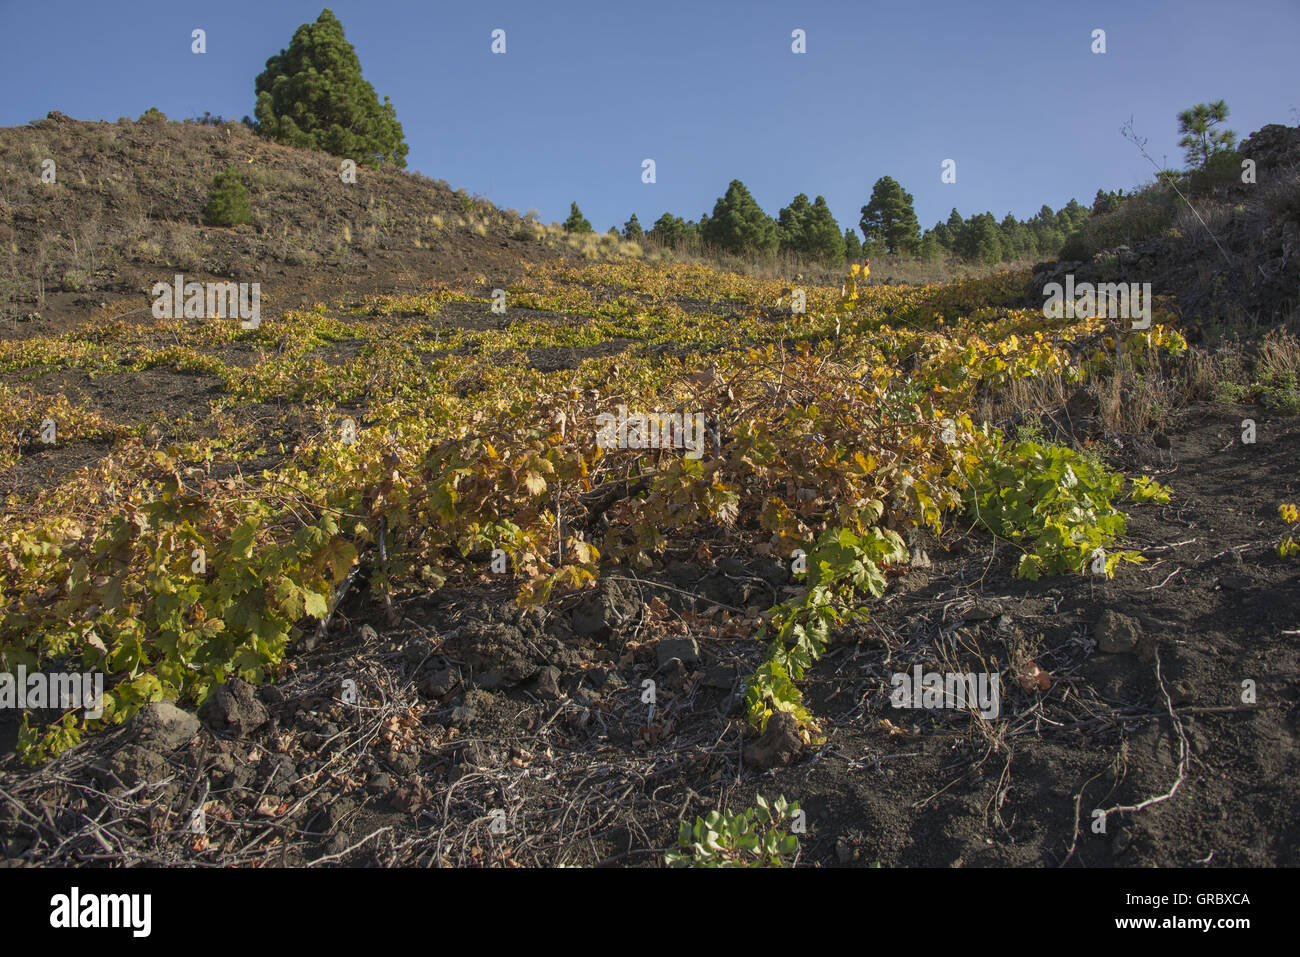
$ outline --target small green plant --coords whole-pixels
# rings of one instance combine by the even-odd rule
[[[87,288],[90,280],[89,274],[84,270],[74,268],[65,272],[60,284],[60,290],[67,292],[80,292]]]
[[[901,537],[891,530],[872,527],[861,536],[848,529],[829,529],[821,536],[807,557],[807,588],[803,596],[775,606],[757,636],[759,640],[770,637],[767,658],[750,679],[746,691],[747,715],[750,725],[762,732],[774,711],[789,711],[803,727],[813,727],[812,719],[795,684],[831,644],[832,630],[852,617],[866,618],[866,610],[849,608],[855,596],[863,590],[878,598],[883,595],[886,584],[883,565],[908,561],[909,553]],[[867,519],[878,520],[883,508],[877,501],[868,508]]]
[[[1274,331],[1260,342],[1257,354],[1249,363],[1239,348],[1223,350],[1214,358],[1212,396],[1217,403],[1241,405],[1255,403],[1289,414],[1300,414],[1300,340],[1285,331]]]
[[[1278,549],[1280,557],[1300,556],[1300,541],[1297,541],[1296,536],[1300,527],[1300,509],[1294,504],[1283,504],[1278,507],[1279,514],[1283,521],[1290,524],[1291,528],[1280,544]]]
[[[167,121],[166,115],[155,107],[150,107],[140,116],[138,122],[145,123],[162,123]]]
[[[225,227],[251,223],[252,215],[248,194],[237,170],[230,168],[215,177],[210,190],[204,214],[205,223],[210,226]]]
[[[1290,415],[1300,414],[1300,378],[1294,370],[1287,370],[1264,376],[1260,388],[1262,404]]]
[[[677,850],[666,853],[665,862],[672,867],[785,867],[799,851],[798,839],[787,831],[788,824],[800,814],[799,805],[780,796],[771,804],[761,795],[757,795],[755,807],[741,813],[711,811],[704,818],[697,817],[693,826],[684,820],[680,826]]]
[[[1134,502],[1145,503],[1166,504],[1170,503],[1170,490],[1153,479],[1146,476],[1138,476],[1131,479],[1130,497]]]
[[[1044,443],[1048,440],[1042,419],[1036,415],[1032,415],[1016,427],[1015,435],[1018,442],[1031,442]]]
[[[1097,552],[1110,546],[1125,531],[1125,516],[1111,503],[1123,491],[1124,477],[1105,468],[1102,464],[1067,447],[1022,442],[1012,447],[997,445],[990,456],[970,470],[964,496],[971,517],[994,533],[1024,548],[1016,576],[1033,580],[1045,575],[1087,571]],[[1133,483],[1131,494],[1135,501],[1168,500],[1167,490],[1148,479]],[[1143,562],[1142,555],[1131,551],[1105,552],[1105,574],[1109,579],[1120,562]]]
[[[1222,379],[1215,383],[1213,398],[1215,402],[1219,404],[1235,405],[1246,404],[1252,391],[1249,385],[1226,379]]]

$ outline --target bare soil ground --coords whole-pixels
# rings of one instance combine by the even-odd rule
[[[102,304],[130,295],[147,314],[152,285],[179,272],[194,281],[261,282],[264,308],[277,312],[340,296],[415,291],[429,278],[471,283],[481,275],[501,287],[520,277],[526,263],[573,254],[566,247],[526,229],[518,212],[499,210],[487,200],[420,176],[390,169],[358,171],[356,183],[344,183],[332,157],[268,142],[237,123],[211,127],[193,123],[81,122],[56,113],[29,126],[0,130],[0,242],[9,252],[0,274],[0,339],[48,337],[75,327]],[[225,229],[204,226],[203,211],[213,176],[235,167],[248,187],[254,222]],[[34,173],[47,158],[55,161],[56,183],[42,183]]]

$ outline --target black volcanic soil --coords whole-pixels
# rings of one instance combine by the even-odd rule
[[[0,789],[50,815],[38,824],[0,801],[0,837],[10,861],[532,865],[655,864],[674,840],[679,819],[718,807],[749,807],[756,793],[798,799],[807,816],[800,862],[828,866],[1294,866],[1299,863],[1300,564],[1277,556],[1277,503],[1300,498],[1300,421],[1257,410],[1192,407],[1164,451],[1128,446],[1115,461],[1133,471],[1149,469],[1175,490],[1172,505],[1134,507],[1126,539],[1149,558],[1106,581],[1079,576],[1016,581],[1010,552],[975,532],[926,543],[932,564],[894,578],[866,624],[847,629],[810,675],[805,694],[827,740],[789,766],[760,771],[744,762],[738,691],[762,650],[727,625],[769,606],[789,579],[783,568],[737,556],[700,564],[688,554],[643,578],[611,571],[598,590],[528,613],[514,607],[512,585],[404,598],[391,625],[361,585],[326,638],[295,656],[287,679],[203,709],[204,725],[182,749],[152,756],[130,742],[138,721],[87,742],[35,773],[6,761]],[[982,656],[1006,676],[1001,719],[988,724],[965,713],[900,710],[889,705],[890,672],[936,667],[947,657],[968,663]],[[1105,834],[1093,833],[1094,811],[1141,804],[1172,792],[1171,798],[1107,817]],[[1018,684],[1030,659],[1051,677],[1046,690]],[[188,816],[206,794],[206,835],[189,833]],[[1241,445],[1240,420],[1249,413],[1260,425],[1257,444]],[[1104,627],[1109,641],[1137,640],[1128,650],[1106,652],[1096,644]],[[114,852],[104,852],[82,815],[97,819]],[[640,699],[647,678],[658,685],[654,715]],[[1255,702],[1242,702],[1245,681],[1254,682]],[[342,702],[350,680],[361,705]]]
[[[147,314],[152,285],[180,273],[195,281],[261,282],[265,315],[330,299],[420,291],[428,279],[501,288],[518,279],[528,263],[572,254],[565,247],[526,228],[520,215],[421,175],[390,169],[358,169],[356,183],[343,183],[336,158],[267,141],[236,122],[216,127],[194,123],[83,122],[55,113],[28,126],[0,130],[0,243],[10,254],[0,285],[0,339],[47,337],[74,328],[103,303],[121,312],[127,299]],[[231,166],[239,171],[249,193],[253,223],[227,228],[205,227],[202,215],[213,176]],[[55,161],[56,183],[41,183],[42,160]]]

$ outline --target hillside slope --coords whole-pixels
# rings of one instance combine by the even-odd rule
[[[1278,326],[1297,327],[1300,302],[1300,128],[1271,123],[1242,140],[1235,151],[1222,154],[1211,170],[1178,178],[1179,188],[1197,209],[1195,213],[1171,187],[1156,184],[1129,197],[1115,210],[1094,216],[1064,247],[1059,262],[1041,264],[1035,272],[1028,295],[1041,298],[1043,286],[1072,273],[1077,282],[1151,282],[1154,295],[1175,295],[1191,342],[1215,342],[1222,336],[1247,335]],[[1255,182],[1243,182],[1242,160],[1253,160]]]
[[[179,272],[198,280],[221,278],[262,283],[264,308],[273,313],[330,295],[411,289],[428,278],[501,287],[520,275],[524,264],[561,253],[543,229],[443,183],[406,171],[358,169],[355,184],[343,183],[337,158],[268,142],[237,122],[218,126],[160,121],[80,122],[54,112],[29,126],[0,129],[0,239],[6,252],[0,281],[0,337],[46,335],[83,318],[101,304],[130,295],[145,307],[151,284]],[[251,198],[253,224],[224,229],[203,226],[203,211],[213,176],[230,166],[240,171]],[[53,160],[54,184],[41,181],[46,160]]]

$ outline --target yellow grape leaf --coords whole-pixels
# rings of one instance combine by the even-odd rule
[[[304,612],[312,617],[322,620],[328,615],[328,606],[325,597],[313,591],[303,590],[302,594]]]

